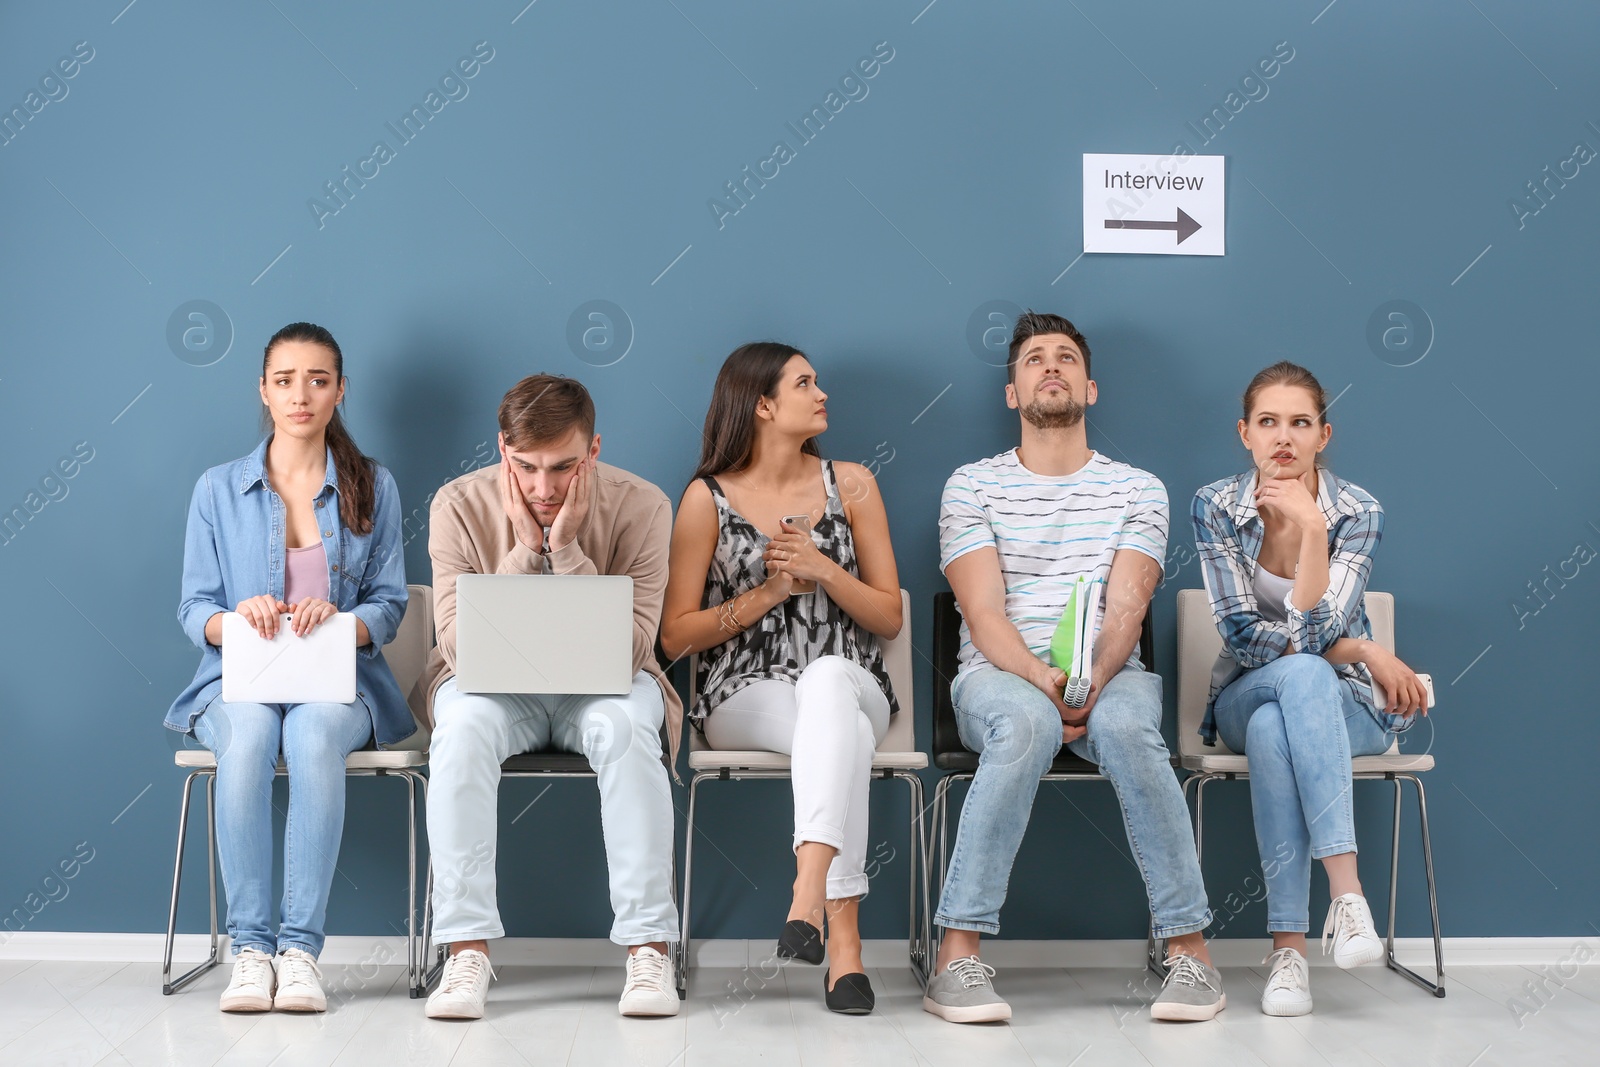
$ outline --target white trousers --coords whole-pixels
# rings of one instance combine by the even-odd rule
[[[889,729],[889,703],[874,675],[856,663],[840,656],[823,656],[805,667],[796,683],[775,679],[759,679],[728,697],[704,719],[704,735],[712,749],[773,751],[790,755],[795,817],[794,848],[805,842],[820,842],[839,849],[828,870],[826,897],[831,900],[863,896],[869,891],[865,870],[868,832],[868,796],[873,755]]]
[[[672,895],[674,821],[668,774],[661,760],[660,731],[665,711],[659,684],[643,670],[634,676],[631,693],[621,696],[472,695],[459,693],[453,678],[439,687],[434,702],[435,727],[430,747],[427,826],[434,871],[434,943],[443,944],[505,936],[496,904],[497,791],[502,761],[516,754],[549,748],[584,754],[597,774],[614,922],[610,936],[617,945],[633,945],[679,940],[678,913]],[[547,880],[558,883],[559,861],[543,864]]]

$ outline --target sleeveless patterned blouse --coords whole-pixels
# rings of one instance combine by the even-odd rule
[[[888,699],[892,714],[899,708],[883,663],[878,638],[860,626],[831,600],[819,584],[813,593],[793,595],[750,624],[744,631],[700,655],[696,683],[698,696],[688,715],[698,728],[714,708],[744,686],[761,679],[797,680],[803,668],[819,657],[838,654],[871,671]],[[716,606],[764,582],[767,575],[763,554],[770,539],[732,509],[715,478],[704,476],[718,508],[719,536],[708,573],[703,608]],[[831,461],[821,461],[828,501],[822,519],[814,524],[813,537],[820,551],[852,575],[859,577],[853,538],[841,501]]]

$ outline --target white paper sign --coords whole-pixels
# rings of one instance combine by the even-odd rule
[[[1083,216],[1084,252],[1219,256],[1225,254],[1225,156],[1087,154],[1083,155]]]

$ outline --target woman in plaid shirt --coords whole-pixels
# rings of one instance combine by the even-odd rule
[[[1332,899],[1324,930],[1324,948],[1342,969],[1379,961],[1384,955],[1358,876],[1351,794],[1351,757],[1383,753],[1426,703],[1425,689],[1411,668],[1373,641],[1363,599],[1383,524],[1383,510],[1373,496],[1316,465],[1331,436],[1325,392],[1309,370],[1282,361],[1258,373],[1245,391],[1238,432],[1254,463],[1249,471],[1200,488],[1191,512],[1206,587],[1225,648],[1216,664],[1202,734],[1209,745],[1219,737],[1232,752],[1249,755],[1253,815],[1268,893],[1268,925],[1275,943],[1261,1009],[1270,1016],[1299,1016],[1312,1010],[1305,960],[1311,859],[1323,861]]]

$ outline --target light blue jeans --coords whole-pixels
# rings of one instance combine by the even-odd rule
[[[1219,738],[1237,754],[1248,755],[1251,801],[1268,902],[1268,929],[1272,932],[1308,932],[1308,909],[1311,860],[1356,851],[1351,793],[1353,756],[1380,754],[1388,749],[1395,735],[1355,698],[1353,690],[1320,655],[1293,653],[1241,675],[1218,695],[1214,709]]]
[[[367,744],[372,735],[371,715],[363,703],[276,705],[225,702],[219,698],[213,701],[193,724],[196,738],[216,755],[217,846],[227,899],[227,927],[235,956],[246,946],[271,955],[293,946],[317,958],[324,943],[324,921],[342,835],[345,811],[345,757]],[[279,930],[274,935],[271,890],[273,870],[273,784],[281,751],[289,771],[289,801],[284,840],[284,882]]]
[[[452,677],[436,690],[430,754],[427,823],[433,870],[434,944],[504,937],[497,902],[498,789],[503,761],[515,754],[548,749],[584,754],[596,774],[613,913],[612,942],[627,946],[679,940],[678,912],[672,896],[674,813],[668,774],[661,757],[661,728],[665,709],[660,685],[646,671],[637,672],[628,695],[566,695],[463,694]],[[540,868],[541,878],[560,880],[563,857],[547,857]]]
[[[962,812],[955,847],[935,920],[941,927],[995,934],[1016,851],[1022,839],[1040,781],[1061,747],[1062,723],[1053,702],[1024,678],[985,666],[957,678],[952,693],[962,742],[981,757]],[[1115,788],[1132,852],[1143,878],[1157,938],[1175,937],[1205,929],[1211,919],[1188,812],[1161,730],[1162,679],[1137,667],[1126,667],[1107,684],[1091,711],[1086,735],[1071,743],[1070,751],[1097,764]]]

